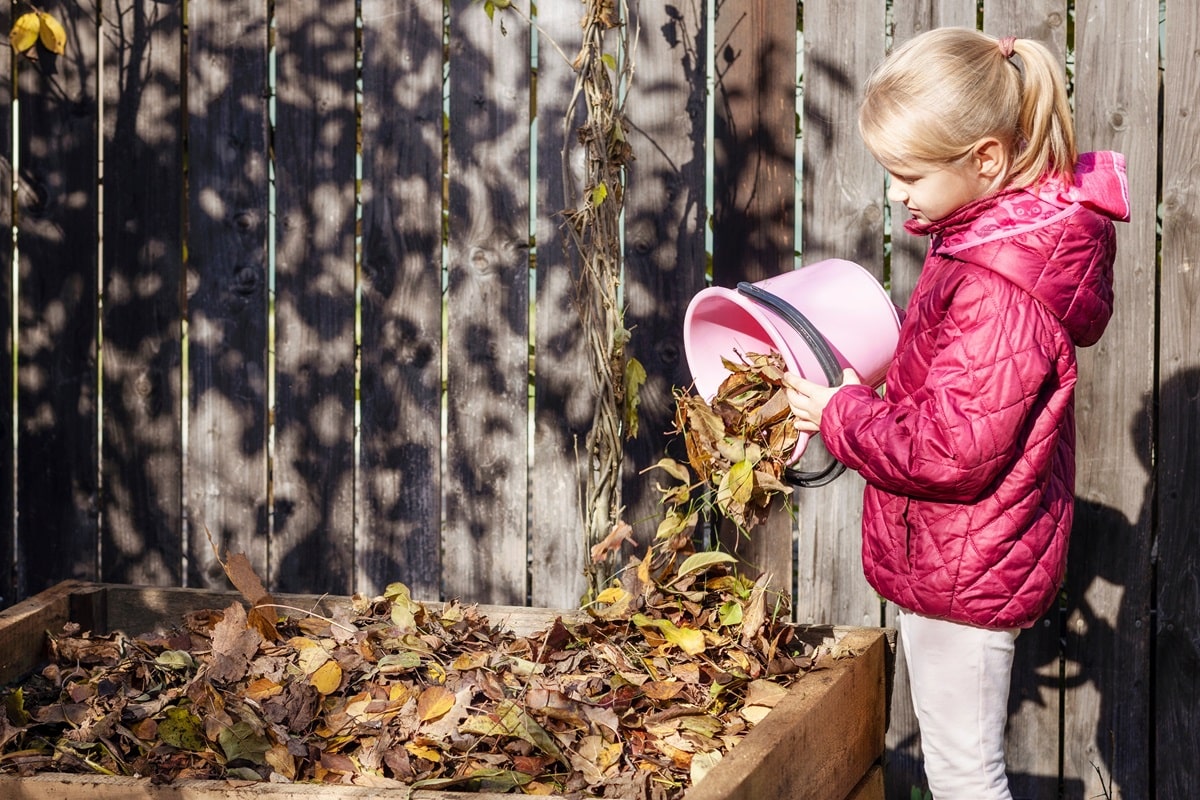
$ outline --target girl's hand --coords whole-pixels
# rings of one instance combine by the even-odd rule
[[[823,410],[835,392],[843,386],[861,384],[861,380],[853,369],[847,368],[843,372],[841,385],[834,387],[823,386],[808,380],[797,374],[789,372],[783,376],[788,401],[795,419],[795,427],[799,430],[811,433],[819,432]]]

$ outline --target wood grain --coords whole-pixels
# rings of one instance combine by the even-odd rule
[[[469,596],[484,602],[524,604],[527,596],[527,509],[529,445],[529,255],[530,93],[529,25],[514,17],[494,24],[475,1],[455,0],[451,4],[450,45],[447,353],[446,525],[443,552],[443,585],[448,596]]]
[[[188,527],[186,585],[223,585],[220,548],[244,553],[262,576],[268,575],[268,506],[268,293],[271,273],[267,250],[269,199],[266,8],[251,7],[236,12],[229,2],[212,2],[193,9],[189,21],[188,107],[187,132],[190,170],[187,215],[188,406],[187,501]],[[229,85],[226,75],[244,73],[244,78]]]
[[[356,3],[352,0],[319,3],[286,3],[275,6],[277,91],[273,148],[277,220],[275,228],[274,417],[271,488],[273,507],[268,587],[274,591],[301,590],[346,592],[353,579],[354,455],[356,255],[355,169],[357,143],[355,38]]]
[[[442,481],[441,426],[442,374],[442,135],[442,5],[440,0],[370,0],[363,5],[362,194],[360,439],[361,460],[355,486],[355,587],[375,593],[394,581],[405,582],[417,596],[437,596],[441,587],[441,509]]]
[[[98,511],[100,503],[98,417],[99,243],[98,20],[89,8],[73,4],[54,10],[68,37],[64,55],[45,53],[38,61],[16,60],[17,124],[20,134],[14,144],[19,168],[15,190],[17,222],[15,244],[18,255],[15,294],[16,398],[17,408],[15,572],[18,598],[42,590],[62,577],[97,578],[99,573]]]
[[[1200,765],[1191,754],[1200,752],[1200,725],[1193,700],[1200,691],[1200,564],[1196,550],[1197,521],[1200,517],[1200,494],[1196,490],[1200,461],[1200,328],[1195,312],[1200,305],[1200,72],[1200,30],[1188,5],[1173,1],[1166,5],[1162,163],[1162,224],[1158,364],[1158,415],[1153,427],[1157,459],[1157,494],[1146,499],[1152,506],[1150,526],[1156,517],[1157,581],[1155,637],[1155,695],[1150,713],[1155,729],[1154,776],[1159,797],[1187,796],[1200,781]]]

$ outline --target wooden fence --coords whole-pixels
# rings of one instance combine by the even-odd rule
[[[68,29],[66,54],[0,60],[0,160],[8,187],[0,204],[16,235],[0,238],[3,345],[0,427],[0,591],[4,605],[67,577],[164,586],[225,586],[215,552],[243,551],[276,591],[351,593],[404,580],[418,597],[573,607],[583,587],[576,453],[590,422],[592,401],[557,214],[566,207],[558,161],[573,73],[554,45],[572,57],[581,9],[569,0],[539,2],[536,30],[511,10],[490,17],[469,0],[194,0],[188,3],[86,2],[46,6]],[[640,29],[628,105],[634,154],[625,201],[625,299],[633,353],[647,368],[639,437],[627,445],[626,514],[644,543],[661,517],[653,481],[639,471],[671,447],[672,388],[689,382],[680,339],[683,307],[708,279],[732,285],[828,257],[852,258],[874,270],[903,304],[918,272],[921,242],[891,232],[881,173],[853,133],[857,89],[891,43],[936,25],[964,25],[1046,41],[1070,68],[1082,147],[1124,151],[1129,161],[1134,220],[1119,227],[1116,317],[1101,344],[1081,354],[1079,517],[1061,607],[1019,638],[1009,743],[1014,794],[1032,798],[1185,798],[1199,782],[1200,583],[1194,542],[1200,523],[1200,327],[1193,316],[1200,296],[1200,12],[1192,0],[808,0],[797,6],[770,0],[657,0],[632,4]],[[748,547],[746,558],[791,582],[797,620],[889,626],[893,615],[862,580],[858,551],[860,479],[850,474],[826,488],[797,492],[795,520],[778,517]],[[921,783],[919,746],[901,665],[889,735],[888,796],[904,799]]]

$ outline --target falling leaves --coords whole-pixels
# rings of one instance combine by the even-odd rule
[[[20,686],[3,690],[4,712],[0,717],[0,772],[27,774],[42,771],[158,776],[158,780],[225,779],[605,797],[678,798],[774,706],[796,675],[818,667],[817,650],[787,620],[786,597],[769,597],[768,582],[743,578],[727,553],[694,552],[684,536],[659,542],[573,619],[556,619],[543,630],[524,637],[493,625],[474,606],[414,602],[404,584],[391,584],[378,598],[355,597],[328,617],[285,608],[268,620],[275,637],[264,636],[242,603],[187,614],[169,629],[141,635],[98,635],[70,626],[50,637],[54,660]],[[243,565],[233,567],[247,598],[264,596]]]
[[[740,361],[722,360],[729,373],[710,402],[682,389],[676,392],[675,432],[684,436],[688,462],[701,483],[714,489],[717,510],[746,533],[767,519],[775,496],[789,496],[792,488],[783,480],[788,461],[798,441],[782,379],[787,367],[779,353],[745,355]],[[670,508],[686,507],[692,500],[689,486],[691,477],[685,466],[669,458],[656,465],[684,484],[664,491],[664,503]],[[669,512],[663,524],[669,526],[673,521]]]

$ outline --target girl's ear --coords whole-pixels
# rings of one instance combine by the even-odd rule
[[[974,148],[974,159],[981,178],[993,182],[1003,178],[1007,173],[1009,164],[1008,154],[1001,142],[997,139],[989,137],[978,141]]]

